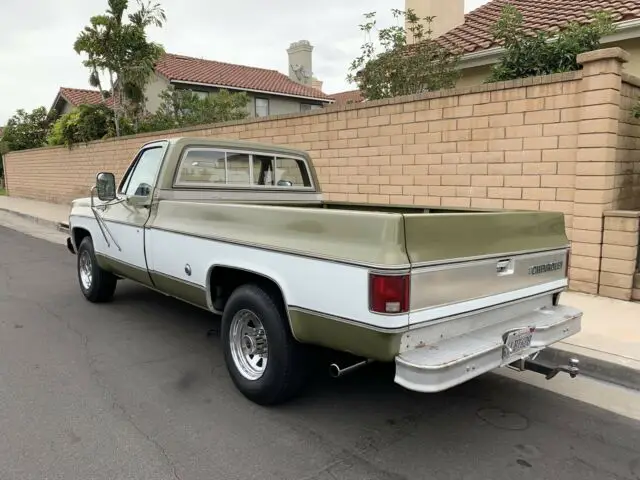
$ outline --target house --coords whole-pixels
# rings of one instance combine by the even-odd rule
[[[312,56],[313,46],[307,41],[303,40],[292,44],[287,51],[288,55],[289,75],[274,70],[227,63],[174,54],[167,54],[160,59],[156,66],[154,75],[145,92],[147,99],[147,109],[152,113],[156,111],[161,102],[159,94],[170,85],[178,89],[190,89],[204,96],[222,89],[226,89],[232,92],[247,92],[250,98],[248,109],[249,117],[255,117],[302,112],[319,108],[334,101],[321,91],[322,84],[312,76]]]
[[[251,100],[247,107],[250,117],[255,117],[302,112],[318,108],[334,102],[332,98],[322,92],[322,83],[312,76],[312,56],[313,46],[307,41],[303,40],[292,44],[287,51],[288,55],[289,75],[274,70],[227,63],[168,53],[157,62],[154,73],[145,90],[146,109],[153,114],[161,104],[160,93],[171,85],[177,89],[189,89],[204,97],[225,88],[231,92],[246,92]],[[81,104],[98,104],[103,101],[99,90],[76,89],[63,87],[59,91],[52,105],[59,115],[65,114]],[[107,105],[112,106],[114,101],[107,99]]]
[[[431,25],[432,35],[443,46],[462,53],[460,61],[461,76],[456,86],[461,87],[477,85],[483,83],[490,73],[491,67],[498,62],[503,51],[502,47],[494,42],[491,30],[500,17],[502,9],[507,3],[513,5],[522,13],[524,26],[531,31],[540,30],[558,30],[573,21],[586,22],[590,12],[604,10],[611,13],[616,23],[616,33],[601,39],[602,48],[619,47],[631,53],[631,61],[625,65],[626,72],[640,77],[640,0],[537,0],[491,0],[482,6],[464,15],[464,0],[405,0],[405,10],[412,9],[420,18],[435,17]],[[333,96],[337,102],[346,94],[354,95],[352,91]]]
[[[64,87],[61,87],[58,92],[52,105],[50,111],[56,111],[56,118],[69,112],[80,105],[85,104],[96,105],[102,103],[103,99],[101,93],[97,90],[80,89]],[[107,105],[112,107],[113,103],[111,99],[107,99]]]
[[[464,16],[464,0],[450,0],[446,2],[439,0],[405,0],[405,8],[414,10],[418,17],[435,16],[432,26],[433,34],[440,44],[450,49],[462,52],[460,67],[463,74],[457,86],[469,86],[483,83],[489,74],[492,65],[498,62],[503,49],[494,42],[491,30],[500,17],[502,9],[506,4],[511,4],[523,14],[524,27],[533,30],[558,30],[573,21],[583,23],[587,21],[591,12],[604,10],[611,13],[616,23],[616,32],[602,39],[602,48],[619,47],[631,53],[631,60],[625,67],[626,72],[640,76],[640,0],[537,0],[492,0]]]

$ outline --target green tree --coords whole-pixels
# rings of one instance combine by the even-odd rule
[[[615,28],[611,15],[605,12],[592,13],[590,23],[582,24],[571,22],[558,33],[546,31],[539,31],[532,35],[523,24],[523,15],[512,5],[505,5],[500,18],[492,29],[494,40],[503,45],[504,51],[499,63],[494,65],[487,82],[494,82],[577,70],[581,67],[575,61],[578,54],[599,49],[601,38],[614,32]]]
[[[61,116],[53,125],[47,139],[49,145],[65,145],[69,147],[77,143],[86,143],[95,140],[97,140],[115,136],[115,116],[113,110],[104,105],[81,105],[72,111]]]
[[[2,141],[7,151],[14,151],[41,147],[46,145],[46,140],[52,120],[52,116],[47,111],[45,107],[38,107],[29,113],[22,109],[17,110],[16,114],[11,117],[4,128]]]
[[[128,15],[128,22],[125,21],[125,14],[129,5],[128,0],[108,0],[108,10],[103,14],[92,17],[89,23],[78,36],[73,46],[77,53],[87,55],[83,63],[90,71],[89,83],[104,92],[101,77],[106,76],[109,86],[108,92],[114,100],[114,117],[116,136],[121,136],[121,118],[127,115],[140,116],[144,110],[144,88],[153,72],[155,64],[164,52],[161,45],[149,41],[147,37],[147,28],[151,26],[162,27],[167,18],[160,4],[144,3],[138,0],[138,10]]]
[[[434,17],[419,18],[411,9],[404,11],[393,9],[392,13],[398,24],[377,31],[377,39],[383,51],[378,53],[372,36],[377,27],[376,12],[365,14],[366,22],[359,27],[365,35],[365,42],[361,48],[361,55],[352,62],[349,70],[348,81],[357,84],[365,99],[372,100],[419,93],[453,87],[460,75],[457,67],[459,56],[443,47],[433,40],[431,27]],[[404,17],[403,25],[399,24]]]
[[[140,126],[140,131],[155,131],[243,119],[248,116],[247,106],[250,100],[246,92],[232,93],[224,89],[202,98],[192,91],[184,89],[176,89],[172,85],[160,94],[161,104],[155,114],[148,116]]]

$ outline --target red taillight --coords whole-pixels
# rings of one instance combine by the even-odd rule
[[[409,311],[409,297],[410,275],[384,275],[370,273],[369,291],[370,297],[369,307],[372,312],[377,313],[392,314],[405,313]]]

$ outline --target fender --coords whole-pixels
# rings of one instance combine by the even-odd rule
[[[272,282],[279,290],[286,308],[288,310],[287,293],[283,287],[283,281],[277,278],[278,276],[271,273],[264,273],[253,268],[229,264],[216,263],[209,266],[206,275],[206,290],[207,304],[210,310],[215,311],[213,304],[213,301],[211,293],[212,289],[211,282],[213,270],[218,267],[238,270],[264,278]]]

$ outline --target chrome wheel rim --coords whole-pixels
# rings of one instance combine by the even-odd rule
[[[268,358],[268,345],[266,332],[263,325],[258,316],[248,310],[241,310],[234,315],[231,322],[229,340],[232,357],[236,367],[243,377],[249,380],[255,381],[262,377],[266,369]]]
[[[80,255],[79,264],[79,270],[80,278],[82,285],[85,290],[89,290],[91,288],[92,280],[92,263],[91,258],[88,251],[84,250]]]

